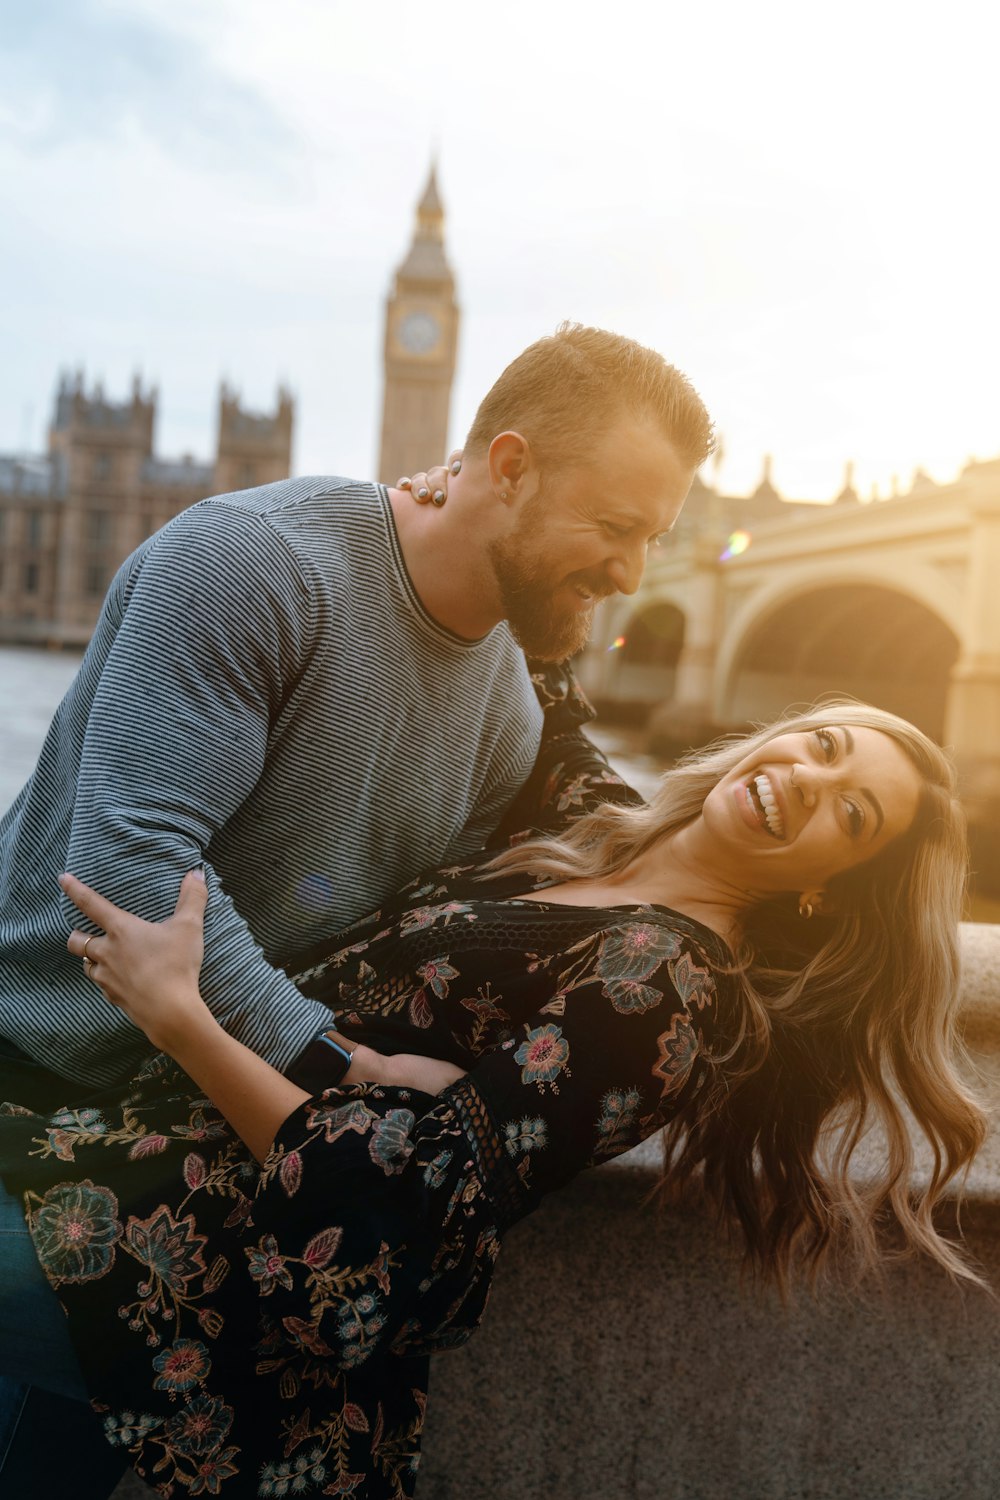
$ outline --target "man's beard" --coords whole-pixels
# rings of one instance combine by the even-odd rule
[[[488,549],[509,626],[527,656],[561,662],[584,647],[589,637],[593,619],[593,607],[576,609],[558,604],[557,595],[560,588],[571,589],[572,578],[553,583],[553,568],[539,548],[541,529],[531,516],[525,516],[521,524],[507,538],[491,541]],[[600,585],[594,586],[581,576],[580,581],[599,597],[606,590]]]

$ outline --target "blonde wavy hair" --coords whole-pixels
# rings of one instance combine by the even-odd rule
[[[887,1258],[877,1233],[881,1219],[895,1216],[909,1251],[925,1251],[954,1278],[982,1283],[961,1247],[938,1232],[932,1217],[947,1188],[967,1170],[986,1135],[986,1116],[962,1073],[964,1053],[955,1027],[960,973],[959,933],[967,869],[966,822],[956,797],[954,768],[942,750],[907,721],[873,707],[838,697],[784,718],[747,736],[730,736],[688,756],[664,776],[648,806],[605,806],[580,818],[562,838],[533,838],[497,856],[488,873],[527,870],[565,880],[613,875],[660,838],[696,818],[710,789],[742,759],[780,734],[844,725],[879,730],[899,744],[923,781],[918,810],[910,829],[866,863],[828,881],[823,912],[804,922],[798,913],[798,892],[762,901],[745,911],[741,940],[728,974],[737,994],[736,1017],[721,1017],[724,1050],[716,1054],[709,1082],[665,1131],[665,1173],[660,1185],[670,1199],[697,1180],[724,1220],[741,1228],[748,1265],[785,1288],[791,1269],[803,1269],[811,1280],[831,1265],[870,1269]],[[908,1113],[930,1147],[930,1165],[919,1187]],[[873,1126],[882,1133],[877,1162],[851,1165]]]

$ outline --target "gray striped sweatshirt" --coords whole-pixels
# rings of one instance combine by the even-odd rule
[[[348,925],[425,866],[458,860],[482,845],[533,766],[543,717],[520,650],[505,623],[477,642],[464,641],[440,626],[424,611],[405,568],[386,492],[379,486],[333,478],[304,478],[204,500],[178,516],[131,554],[114,579],[81,669],[58,709],[32,777],[0,824],[0,1035],[66,1076],[95,1085],[127,1078],[150,1049],[145,1038],[103,997],[64,948],[69,926],[88,926],[55,885],[64,868],[148,921],[172,912],[181,876],[204,858],[209,887],[202,994],[224,1027],[279,1068],[287,1067],[330,1016],[325,1007],[300,995],[273,960]]]

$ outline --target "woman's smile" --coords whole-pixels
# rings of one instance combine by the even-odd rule
[[[778,794],[776,781],[762,770],[734,788],[734,795],[743,799],[746,820],[751,827],[763,829],[769,836],[780,841],[785,840],[785,821],[781,799]]]

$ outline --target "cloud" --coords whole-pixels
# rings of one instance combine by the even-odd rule
[[[166,153],[196,168],[285,176],[294,169],[296,139],[292,130],[257,91],[220,69],[194,41],[176,36],[152,16],[111,10],[96,0],[23,0],[8,7],[0,29],[0,137],[28,154],[51,153],[70,145],[114,142],[138,132]]]

